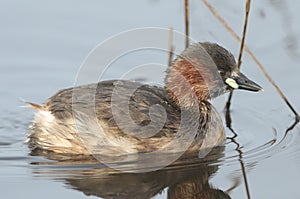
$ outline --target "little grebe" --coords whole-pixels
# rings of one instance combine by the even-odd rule
[[[131,153],[148,152],[154,151],[165,147],[166,151],[181,151],[180,146],[186,142],[183,134],[176,143],[172,148],[167,144],[177,138],[179,130],[186,134],[192,131],[197,131],[193,136],[193,140],[189,147],[200,147],[204,139],[210,139],[208,143],[221,144],[225,138],[223,126],[215,121],[220,118],[218,113],[208,101],[233,89],[243,89],[253,91],[261,91],[261,87],[249,79],[238,70],[233,54],[217,44],[205,42],[193,44],[183,51],[167,69],[164,88],[155,86],[147,85],[132,81],[120,80],[112,80],[61,90],[53,96],[43,105],[29,103],[29,106],[37,110],[34,120],[30,128],[27,142],[32,150],[37,149],[52,151],[58,153],[85,154],[97,153],[105,155],[123,155]],[[217,137],[212,131],[220,131]]]

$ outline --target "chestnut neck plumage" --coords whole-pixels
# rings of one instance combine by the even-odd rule
[[[188,107],[192,106],[197,105],[201,102],[206,101],[210,99],[218,96],[226,92],[222,79],[214,62],[211,57],[202,46],[201,44],[196,44],[184,50],[182,54],[178,56],[172,64],[172,65],[168,67],[166,76],[165,81],[165,88],[167,91],[170,98],[180,107]]]

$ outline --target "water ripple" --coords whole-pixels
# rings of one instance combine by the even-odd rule
[[[290,126],[286,129],[281,128],[283,127],[282,123],[271,120],[267,121],[267,115],[263,113],[257,112],[253,112],[247,110],[249,114],[247,116],[239,113],[239,119],[245,121],[253,121],[250,123],[254,123],[256,129],[260,129],[260,131],[251,131],[251,128],[247,129],[247,125],[243,125],[246,130],[237,133],[237,138],[230,138],[226,145],[230,149],[226,150],[226,156],[222,160],[224,164],[237,164],[238,160],[242,160],[246,162],[258,162],[266,158],[270,157],[284,153],[288,153],[295,154],[297,143],[300,137],[299,129],[297,120],[293,122],[294,121],[290,119],[286,121],[290,123]],[[258,118],[264,118],[264,121],[257,119]],[[276,124],[280,124],[281,127],[277,127]],[[270,131],[270,126],[273,126],[271,130]],[[247,124],[250,126],[254,124]],[[265,134],[260,134],[263,132]]]

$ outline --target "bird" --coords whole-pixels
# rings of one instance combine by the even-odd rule
[[[257,92],[263,90],[261,86],[248,78],[239,70],[234,57],[228,50],[216,43],[206,42],[197,42],[182,51],[167,68],[163,86],[150,85],[130,80],[107,80],[96,83],[74,87],[61,90],[49,98],[47,102],[41,105],[29,102],[28,106],[37,111],[29,128],[26,142],[31,150],[43,150],[63,154],[98,154],[108,156],[120,156],[128,154],[149,153],[156,151],[175,153],[183,151],[198,151],[222,144],[226,138],[224,128],[219,113],[210,102],[210,100],[235,89],[239,89]]]

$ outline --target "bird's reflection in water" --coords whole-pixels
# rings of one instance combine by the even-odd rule
[[[78,156],[74,157],[52,153],[48,153],[44,151],[34,151],[31,155],[41,155],[49,159],[60,160],[53,162],[33,162],[32,164],[36,165],[33,170],[36,175],[41,176],[53,177],[55,179],[59,178],[61,180],[71,188],[82,192],[87,195],[97,196],[103,198],[151,198],[155,196],[160,195],[163,191],[167,191],[167,198],[172,199],[227,199],[231,197],[223,191],[213,187],[209,182],[209,178],[218,171],[218,164],[223,156],[224,146],[219,146],[214,148],[206,157],[199,159],[198,157],[184,156],[169,166],[159,170],[145,173],[133,173],[117,171],[105,165],[101,164],[91,157]],[[126,163],[126,167],[130,168],[130,163]]]

